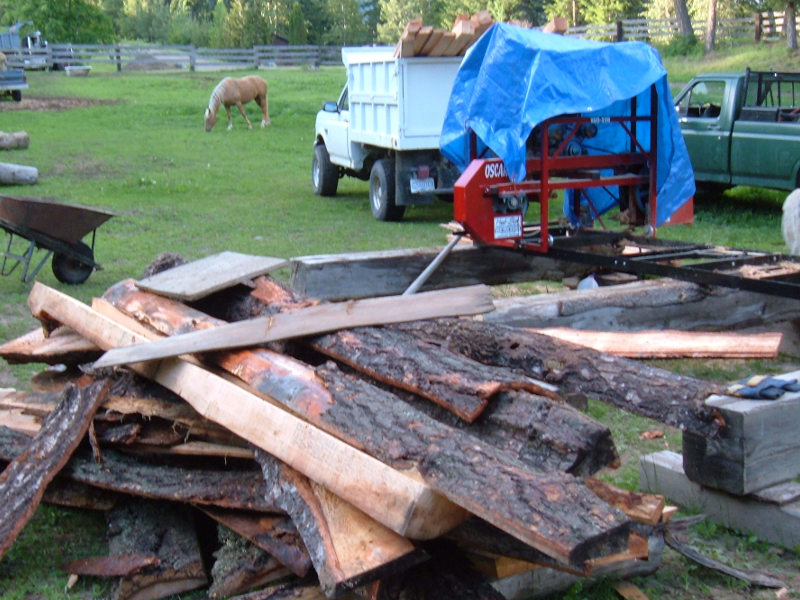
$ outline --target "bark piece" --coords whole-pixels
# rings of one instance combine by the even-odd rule
[[[306,575],[311,567],[310,557],[295,526],[289,517],[285,515],[272,515],[226,510],[210,507],[202,507],[203,511],[216,521],[245,538],[266,552],[273,556],[286,566],[296,575],[302,577]]]
[[[212,583],[208,591],[208,597],[214,599],[223,598],[257,588],[286,577],[290,574],[289,570],[273,557],[247,540],[236,535],[225,527],[218,526],[219,533],[218,537],[222,543],[221,547],[214,553],[215,561],[211,571]]]
[[[375,523],[365,519],[366,515],[345,505],[327,491],[261,450],[257,450],[256,454],[266,480],[269,498],[288,513],[298,530],[308,550],[324,593],[331,598],[393,572],[401,572],[424,558],[405,538],[389,534]]]
[[[633,519],[640,522],[655,525],[662,521],[662,517],[665,501],[663,495],[645,494],[623,489],[598,479],[589,477],[585,480],[588,488],[611,505],[617,508]]]
[[[131,499],[108,512],[109,553],[113,556],[132,552],[158,557],[158,562],[136,573],[121,577],[114,592],[113,600],[146,600],[162,598],[172,594],[177,594],[205,586],[207,582],[190,507],[140,499]]]
[[[424,339],[438,341],[453,351],[462,353],[480,362],[524,370],[530,376],[542,379],[563,389],[581,393],[617,407],[686,430],[692,431],[711,437],[719,432],[722,421],[717,412],[705,405],[705,399],[713,393],[721,391],[721,384],[697,379],[584,348],[541,335],[491,323],[462,320],[432,320],[422,327],[414,322],[397,326]]]
[[[453,412],[469,423],[475,421],[496,394],[513,389],[521,389],[559,399],[556,388],[543,382],[536,381],[518,372],[486,365],[449,351],[438,344],[423,340],[392,327],[360,327],[309,339],[309,343],[313,348],[382,382],[420,395]]]
[[[0,476],[0,506],[4,507],[0,524],[0,557],[5,554],[36,509],[48,484],[67,462],[87,431],[95,410],[108,392],[109,382],[102,381],[85,388],[70,387],[63,394],[55,411],[44,420],[40,431],[21,453],[15,452],[9,464]]]
[[[86,576],[109,577],[121,577],[135,574],[147,567],[159,565],[160,559],[155,554],[133,554],[129,553],[111,556],[100,556],[74,560],[60,565],[60,569],[70,574]]]

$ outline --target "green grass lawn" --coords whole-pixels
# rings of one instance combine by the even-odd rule
[[[234,130],[226,131],[224,113],[212,133],[204,132],[203,115],[211,90],[221,77],[242,72],[122,72],[95,67],[89,77],[68,77],[58,72],[30,73],[25,99],[48,100],[62,110],[0,110],[0,131],[27,131],[31,148],[4,153],[0,160],[38,167],[38,184],[1,189],[5,193],[44,197],[105,208],[117,215],[97,230],[96,258],[104,267],[81,286],[61,285],[46,266],[36,279],[87,302],[121,279],[138,276],[159,253],[175,252],[190,260],[225,250],[281,257],[368,250],[442,246],[446,236],[439,224],[452,219],[452,206],[445,203],[410,208],[400,223],[375,222],[369,209],[366,182],[342,179],[336,198],[319,198],[312,193],[310,175],[315,114],[324,100],[336,100],[344,82],[344,68],[315,69],[285,68],[259,71],[268,80],[271,126],[261,130],[259,107],[249,104],[248,113],[256,127],[249,131],[234,110]],[[0,595],[3,599],[102,598],[108,589],[96,581],[82,581],[72,590],[64,593],[65,575],[56,569],[60,562],[102,552],[103,521],[101,516],[43,506],[0,564]],[[661,237],[768,250],[784,250],[779,228],[782,193],[739,188],[720,197],[697,197],[695,225],[661,228]],[[742,592],[739,585],[671,556],[660,574],[636,582],[654,598],[760,598],[760,591]],[[798,67],[798,56],[777,45],[721,51],[709,58],[665,58],[671,82],[678,87],[698,71]],[[658,426],[592,402],[589,413],[609,425],[627,460],[611,479],[632,489],[636,484],[637,456],[664,447],[680,451],[680,435],[673,430],[657,441],[642,441],[639,433]],[[0,278],[0,342],[11,339],[37,326],[25,306],[30,286],[15,276]],[[712,371],[701,361],[680,361],[667,367],[701,376],[734,378],[742,372],[783,369],[795,363],[783,356],[778,362],[728,361]],[[746,544],[747,538],[726,531],[737,557],[790,573],[798,570],[797,554]],[[0,386],[23,386],[42,365],[0,366]],[[613,597],[612,593],[575,590],[568,597]]]

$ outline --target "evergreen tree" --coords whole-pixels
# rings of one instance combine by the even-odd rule
[[[405,27],[411,19],[422,17],[424,24],[448,28],[452,25],[452,21],[446,24],[442,22],[442,0],[379,0],[380,8],[380,21],[378,25],[378,40],[383,43],[393,45],[398,41]]]
[[[330,28],[322,35],[322,42],[326,44],[343,46],[367,44],[371,40],[370,33],[361,10],[361,6],[358,0],[328,0],[327,8],[330,19]]]
[[[299,2],[295,2],[292,7],[292,10],[289,19],[289,43],[295,45],[303,45],[307,43],[308,37],[307,26],[302,8]]]

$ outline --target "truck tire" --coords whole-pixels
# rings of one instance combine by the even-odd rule
[[[60,253],[54,253],[51,264],[54,275],[60,282],[75,285],[83,283],[90,276],[94,269],[92,265]],[[93,250],[86,244],[79,241],[74,248],[78,254],[82,255],[89,261],[93,261]]]
[[[315,194],[321,196],[334,196],[337,190],[339,177],[338,168],[331,163],[328,152],[324,144],[317,144],[314,149],[314,154],[312,162],[312,183]]]
[[[394,161],[389,159],[380,159],[375,162],[371,170],[369,194],[371,211],[374,217],[381,221],[400,221],[405,213],[405,206],[396,206],[395,201],[395,174]]]

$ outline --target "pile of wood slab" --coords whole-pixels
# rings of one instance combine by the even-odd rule
[[[710,437],[720,428],[719,416],[703,405],[716,386],[529,332],[470,317],[493,309],[487,287],[480,285],[401,296],[327,303],[304,297],[267,275],[233,276],[229,287],[216,285],[207,265],[187,264],[114,285],[89,305],[39,283],[34,284],[27,303],[43,327],[0,346],[5,361],[63,365],[35,376],[30,391],[0,391],[0,460],[8,464],[0,478],[4,514],[0,521],[0,556],[7,551],[41,500],[105,510],[109,523],[109,555],[100,557],[65,557],[68,574],[114,578],[116,598],[156,598],[206,586],[212,598],[360,597],[373,598],[515,598],[501,582],[522,572],[557,573],[584,579],[621,565],[659,567],[651,549],[664,513],[664,497],[618,490],[596,475],[620,462],[609,430],[562,399],[584,393]],[[180,288],[186,280],[208,282],[209,296]]]
[[[396,46],[395,55],[399,57],[429,56],[433,57],[448,56],[463,56],[466,51],[494,22],[488,10],[481,10],[470,17],[464,13],[457,16],[451,30],[436,28],[424,24],[421,18],[413,19],[407,24]]]

